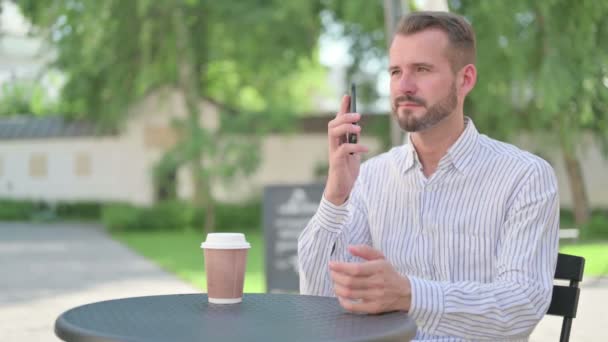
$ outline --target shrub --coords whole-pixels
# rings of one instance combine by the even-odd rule
[[[250,230],[256,230],[260,229],[262,222],[262,205],[261,201],[257,200],[244,203],[216,203],[215,208],[216,220],[215,225],[217,231]],[[203,210],[196,210],[194,214],[193,227],[197,229],[203,229],[205,220],[205,214]]]
[[[239,204],[218,204],[216,207],[216,226],[218,231],[239,230],[256,230],[260,228],[262,224],[262,205],[261,201],[251,201],[251,202]]]
[[[190,203],[178,200],[171,200],[160,202],[150,207],[141,207],[121,202],[108,203],[94,202],[60,202],[55,205],[50,205],[43,202],[11,200],[0,200],[0,220],[30,220],[34,219],[47,221],[52,220],[75,219],[100,220],[109,230],[116,231],[143,230],[179,230],[191,227],[202,231],[204,223],[204,211],[195,209]],[[237,204],[217,203],[215,207],[216,213],[216,227],[218,231],[249,230],[260,230],[262,222],[262,204],[260,199]]]
[[[563,207],[560,211],[560,227],[563,228],[571,228],[575,227],[575,223],[573,211],[569,209],[564,209]]]
[[[0,202],[0,220],[10,221],[23,220],[42,220],[46,221],[60,219],[60,220],[69,219],[79,219],[96,220],[100,219],[102,204],[97,202],[65,202],[51,203],[42,201],[28,200],[2,199]]]
[[[118,203],[107,205],[103,208],[102,221],[105,226],[110,230],[114,231],[145,230],[180,230],[192,226],[194,218],[194,209],[187,203],[180,201],[164,201],[149,207],[139,207],[123,203]]]
[[[20,200],[13,200],[5,199],[0,201],[0,220],[11,221],[18,221],[29,220],[34,214],[38,210],[39,204],[32,201]]]
[[[179,230],[193,226],[194,216],[195,211],[191,205],[182,201],[173,200],[169,201],[163,201],[149,208],[143,209],[141,213],[141,224],[143,229],[154,230]]]
[[[63,219],[76,219],[97,220],[101,218],[101,214],[103,205],[98,202],[82,201],[77,202],[61,202],[57,204],[55,209],[57,216]]]
[[[136,207],[132,205],[124,203],[114,203],[112,204],[108,204],[103,207],[102,212],[101,219],[106,228],[113,231],[118,231],[137,230],[141,229],[141,223],[142,209]]]
[[[585,225],[581,231],[581,239],[588,240],[608,240],[608,216],[604,214],[597,214],[592,216],[588,223]]]

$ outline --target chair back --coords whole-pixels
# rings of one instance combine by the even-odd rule
[[[556,269],[554,279],[565,280],[569,281],[569,286],[559,285],[554,285],[553,290],[552,297],[547,314],[564,317],[560,338],[560,342],[568,342],[571,329],[572,321],[576,316],[580,291],[579,282],[582,281],[585,261],[582,257],[559,253],[558,256]]]

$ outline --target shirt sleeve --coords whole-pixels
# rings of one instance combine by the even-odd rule
[[[347,250],[348,245],[355,244],[366,244],[371,245],[371,236],[369,230],[366,207],[363,201],[362,193],[363,187],[358,180],[349,198],[344,204],[337,206],[330,202],[323,196],[317,211],[298,238],[298,255],[300,287],[300,294],[327,296],[335,296],[329,272],[329,261],[339,261],[352,262],[356,260]]]
[[[490,283],[468,282],[446,282],[432,281],[410,276],[412,302],[409,314],[421,329],[431,334],[456,336],[467,339],[489,339],[493,340],[528,336],[547,311],[550,302],[558,250],[559,210],[559,199],[555,175],[548,163],[541,161],[532,167],[524,184],[517,190],[513,203],[508,210],[499,241],[496,256],[497,277]]]

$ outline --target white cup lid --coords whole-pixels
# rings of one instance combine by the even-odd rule
[[[248,249],[252,246],[245,240],[245,235],[241,233],[211,233],[207,235],[206,240],[201,244],[201,248],[214,249]]]

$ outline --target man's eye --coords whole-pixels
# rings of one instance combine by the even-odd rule
[[[390,75],[393,76],[398,75],[399,71],[397,70],[392,70],[391,72],[390,70]]]
[[[417,72],[426,72],[430,70],[426,67],[417,67]]]

